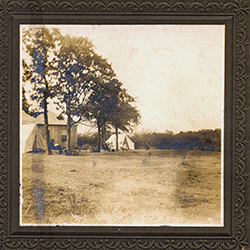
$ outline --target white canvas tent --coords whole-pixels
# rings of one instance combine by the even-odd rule
[[[21,149],[22,153],[44,150],[45,148],[45,143],[44,126],[43,115],[39,115],[39,116],[35,118],[28,115],[23,111],[22,110],[22,115],[21,117],[22,121],[21,132],[20,130],[21,142]],[[51,137],[52,138],[56,137],[55,136],[54,128],[62,127],[60,129],[66,129],[67,126],[65,121],[60,121],[56,118],[56,114],[52,113],[54,112],[49,112],[49,125]],[[53,125],[54,129],[52,130],[51,126],[52,127]],[[54,132],[54,133],[53,135],[52,132]]]
[[[23,124],[22,127],[21,142],[22,140],[21,147],[22,153],[34,151],[32,150],[44,150],[45,148],[44,141],[44,137],[43,128],[42,130],[35,124]]]
[[[119,133],[118,136],[118,149],[130,150],[134,150],[135,148],[134,144],[130,138],[124,133]],[[106,142],[106,143],[111,150],[116,150],[116,136],[114,133]]]

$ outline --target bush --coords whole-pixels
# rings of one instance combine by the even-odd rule
[[[79,134],[77,137],[77,143],[78,147],[81,147],[85,145],[88,145],[94,148],[98,146],[98,133],[92,133],[94,134],[87,133],[83,133],[85,134]]]

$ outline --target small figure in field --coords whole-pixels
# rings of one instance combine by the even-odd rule
[[[49,149],[52,150],[58,150],[60,155],[61,153],[62,155],[62,149],[60,145],[58,144],[54,144],[55,140],[54,142],[54,139],[52,139],[49,144]]]

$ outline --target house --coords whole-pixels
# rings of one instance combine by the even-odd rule
[[[44,124],[44,116],[45,115],[41,114],[35,118],[30,116],[23,111],[20,118],[22,122],[21,131],[21,149],[22,153],[29,152],[42,152],[45,148]],[[55,117],[58,115],[50,111],[48,113],[48,118],[49,128],[48,126],[49,134],[49,138],[50,140],[54,139],[54,144],[59,144],[63,148],[67,148],[68,144],[67,127],[67,122],[64,120],[59,120]],[[77,125],[73,125],[71,129],[71,149],[77,147]]]

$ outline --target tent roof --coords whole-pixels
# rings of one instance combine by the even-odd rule
[[[120,133],[119,131],[118,135],[118,139],[120,140],[124,140],[125,136],[126,137],[130,138],[125,134],[127,133]],[[112,134],[107,141],[111,141],[116,140],[116,134]]]
[[[22,124],[44,124],[44,119],[43,114],[41,114],[37,117],[35,118],[27,114],[23,111],[22,112]],[[57,114],[51,111],[49,111],[48,114],[48,121],[49,125],[67,125],[66,121],[64,120],[58,120],[57,118]]]
[[[126,133],[122,132],[124,133],[119,133],[118,137],[119,147],[119,149],[121,145],[120,144],[126,143],[128,145],[129,149],[135,149],[134,147],[134,143],[129,137]],[[110,136],[110,138],[105,142],[107,143],[112,144],[113,148],[115,146],[116,142],[116,135],[114,134]]]

